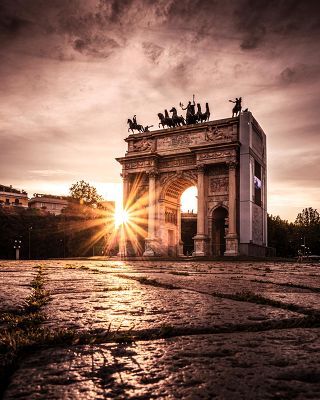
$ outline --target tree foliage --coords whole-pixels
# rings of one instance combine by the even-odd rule
[[[310,207],[304,209],[298,214],[294,223],[290,223],[286,220],[282,220],[279,216],[268,215],[268,245],[275,248],[278,256],[283,257],[295,257],[300,249],[305,256],[308,253],[320,255],[320,217],[317,210]]]
[[[298,214],[296,218],[295,223],[297,226],[308,228],[313,227],[320,224],[320,217],[319,212],[315,209],[314,209],[310,207],[302,210],[302,212]]]
[[[77,182],[71,186],[69,190],[71,198],[75,199],[79,204],[92,207],[97,207],[98,205],[103,199],[97,192],[96,188],[92,186],[87,182],[84,181],[84,180],[80,180],[82,181]]]
[[[85,213],[79,206],[76,213],[76,208],[72,208],[70,213],[68,208],[60,215],[55,215],[43,210],[31,209],[25,209],[18,207],[0,207],[0,259],[15,259],[14,240],[20,240],[21,244],[20,259],[27,259],[29,256],[29,242],[31,259],[39,259],[73,257],[86,257],[99,254],[110,246],[108,240],[111,240],[105,235],[106,229],[106,217],[105,212],[98,210],[87,208]],[[115,244],[111,243],[113,252],[116,253]]]

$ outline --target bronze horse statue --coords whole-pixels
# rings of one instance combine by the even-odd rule
[[[206,103],[206,109],[205,113],[202,113],[201,108],[201,106],[198,102],[197,104],[197,112],[196,117],[197,115],[197,121],[200,123],[204,122],[209,121],[210,116],[210,112],[208,103]]]
[[[166,117],[161,113],[159,113],[157,114],[160,120],[159,125],[159,129],[161,124],[164,130],[165,126],[169,127],[170,128],[175,126],[173,120],[169,117],[170,116]]]
[[[172,113],[172,118],[174,125],[174,126],[178,126],[185,125],[185,118],[184,120],[183,116],[178,116],[177,111],[175,107],[171,107],[173,108],[169,111]]]
[[[236,117],[236,116],[240,115],[240,113],[242,109],[242,104],[241,106],[242,98],[240,97],[233,100],[229,100],[229,102],[235,103],[235,105],[232,110],[232,117]]]
[[[128,125],[129,123],[128,133],[131,129],[132,133],[134,133],[134,130],[138,130],[139,133],[144,132],[144,129],[142,125],[135,123],[130,119],[128,119],[127,122]]]

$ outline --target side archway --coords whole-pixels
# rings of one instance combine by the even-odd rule
[[[226,249],[226,236],[228,228],[228,211],[224,206],[219,206],[212,211],[212,235],[211,239],[212,247],[212,256],[223,256]]]

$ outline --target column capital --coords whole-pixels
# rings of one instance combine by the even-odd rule
[[[227,164],[229,168],[229,170],[236,169],[238,164],[238,161],[236,160],[231,160],[227,162]]]
[[[121,176],[123,180],[125,180],[129,178],[129,173],[127,172],[123,172],[119,174],[121,175],[119,176]]]
[[[149,177],[150,178],[155,178],[159,173],[159,171],[155,168],[152,169],[148,171],[146,171],[146,173]]]
[[[205,166],[202,162],[200,165],[199,163],[196,167],[197,171],[201,173],[202,172],[203,174],[205,167]]]

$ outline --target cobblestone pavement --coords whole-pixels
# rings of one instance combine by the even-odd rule
[[[304,264],[263,262],[159,262],[83,261],[61,261],[0,262],[1,293],[0,298],[0,330],[1,392],[4,399],[204,399],[320,399],[320,393],[320,301],[320,264]]]

